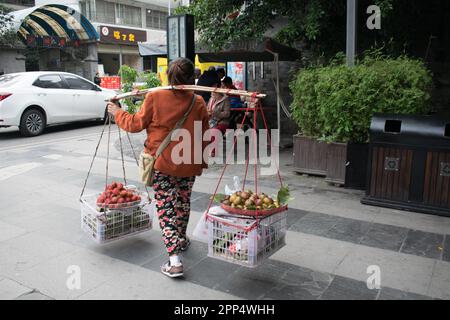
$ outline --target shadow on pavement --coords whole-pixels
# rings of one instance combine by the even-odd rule
[[[76,122],[57,125],[53,125],[46,128],[41,136],[44,136],[48,134],[66,131],[81,129],[86,128],[103,125],[103,121],[83,121],[81,122]],[[0,140],[4,140],[22,138],[19,132],[18,128],[12,127],[0,129]],[[34,138],[32,137],[22,137],[27,139]]]

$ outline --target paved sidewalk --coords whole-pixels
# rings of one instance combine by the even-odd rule
[[[159,272],[159,266],[166,258],[159,230],[155,229],[145,233],[103,245],[97,245],[80,230],[80,208],[78,199],[98,136],[91,135],[84,138],[67,139],[34,147],[12,148],[0,152],[0,199],[3,208],[0,212],[0,299],[446,299],[450,299],[450,219],[442,217],[362,205],[359,201],[363,192],[330,186],[323,179],[298,175],[292,171],[290,149],[281,154],[281,172],[295,198],[289,206],[287,244],[257,269],[249,269],[207,257],[207,246],[195,240],[183,258],[186,267],[184,279],[169,279]],[[209,197],[214,189],[222,167],[214,166],[195,182],[191,218],[188,233],[190,234],[207,206]],[[92,193],[103,188],[106,146],[102,145],[86,192]],[[381,271],[381,289],[369,289],[366,284],[371,266],[376,266]],[[119,179],[121,172],[120,153],[113,148],[109,171]],[[127,178],[138,185],[136,164],[128,152],[126,159]],[[277,188],[274,177],[261,177],[260,184],[266,193],[276,192]],[[74,266],[81,271],[81,285],[79,289],[70,290],[70,276]],[[224,183],[230,183],[234,174],[242,175],[244,166],[232,166],[227,173]],[[133,134],[133,140],[139,147],[143,136]]]

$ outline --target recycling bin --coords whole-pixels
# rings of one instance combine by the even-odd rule
[[[368,170],[366,194],[361,203],[446,216],[450,216],[450,117],[434,115],[430,116],[375,114],[371,120]]]

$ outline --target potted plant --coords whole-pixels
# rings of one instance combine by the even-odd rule
[[[302,135],[311,135],[317,140],[325,142],[326,147],[316,145],[316,151],[312,151],[313,144],[307,148],[301,148],[306,145],[299,142],[299,137],[294,135],[294,167],[297,168],[296,159],[312,158],[316,154],[325,154],[325,177],[326,181],[354,188],[365,188],[368,157],[368,148],[369,128],[372,115],[376,112],[386,113],[417,114],[424,114],[430,111],[429,104],[431,81],[431,76],[421,61],[412,59],[402,56],[397,58],[375,57],[369,55],[355,66],[350,68],[343,64],[332,64],[328,66],[314,67],[300,71],[295,80],[290,84],[295,98],[292,105],[294,117],[302,131]],[[324,160],[321,159],[322,169]]]
[[[293,167],[296,172],[325,176],[326,174],[326,164],[327,144],[319,139],[320,133],[321,121],[317,116],[319,109],[317,98],[315,95],[314,83],[318,80],[318,69],[311,68],[305,72],[300,72],[296,78],[290,83],[290,87],[293,94],[293,104],[292,102],[293,117],[299,126],[301,132],[293,136]]]

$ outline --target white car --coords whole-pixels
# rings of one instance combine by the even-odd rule
[[[116,95],[115,91],[108,89],[101,88],[92,82],[74,74],[62,72],[41,71],[43,72],[27,72],[7,74],[0,76],[0,127],[18,126],[22,135],[27,136],[35,136],[41,134],[47,125],[94,119],[106,119],[106,99],[110,99]]]

